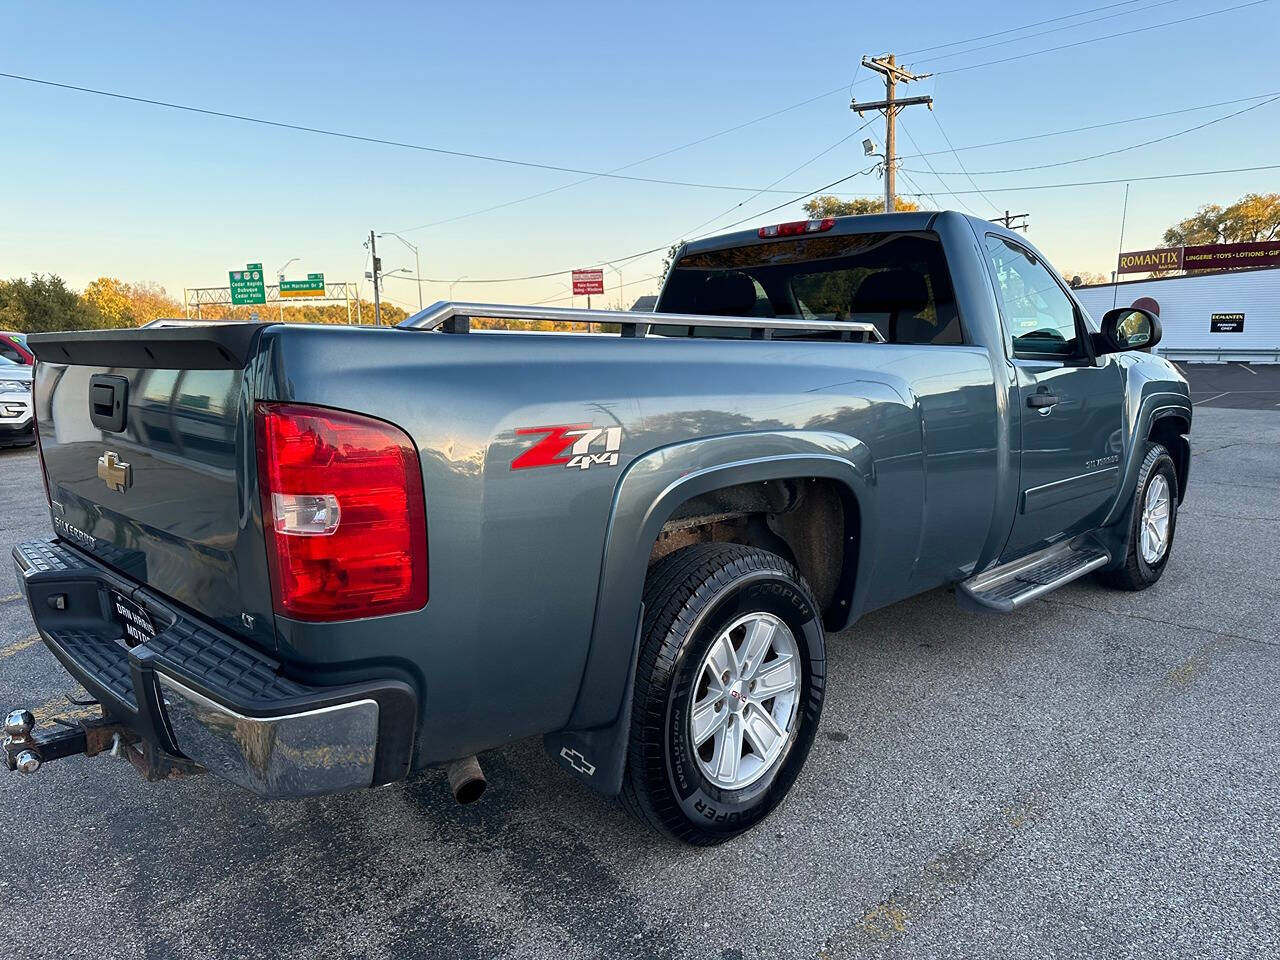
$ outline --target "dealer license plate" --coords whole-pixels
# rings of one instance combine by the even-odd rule
[[[117,592],[111,591],[110,595],[113,617],[124,631],[121,641],[128,647],[133,647],[151,640],[156,636],[156,629],[147,611],[137,603]]]

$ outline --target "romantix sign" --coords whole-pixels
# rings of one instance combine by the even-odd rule
[[[1190,270],[1280,266],[1280,240],[1272,241],[1188,246],[1183,249],[1183,269]]]
[[[1119,274],[1204,270],[1217,270],[1247,267],[1269,267],[1280,266],[1280,240],[1273,241],[1212,244],[1164,248],[1120,253],[1117,270]]]
[[[1235,313],[1211,313],[1210,333],[1244,333],[1245,314],[1240,311]]]
[[[1120,253],[1117,273],[1147,273],[1161,271],[1177,271],[1183,269],[1183,247],[1172,247]]]

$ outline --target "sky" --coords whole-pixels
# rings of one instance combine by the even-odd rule
[[[369,230],[398,232],[420,251],[423,298],[485,301],[569,303],[567,274],[513,283],[476,281],[550,273],[625,257],[747,220],[737,229],[804,217],[794,196],[871,167],[860,141],[883,143],[883,119],[853,113],[848,100],[882,98],[881,79],[858,65],[862,55],[893,52],[916,73],[935,72],[898,93],[934,96],[935,111],[913,106],[899,116],[900,192],[926,191],[925,207],[1029,214],[1029,237],[1064,273],[1111,270],[1120,244],[1125,184],[1002,192],[1002,188],[1280,164],[1280,104],[1258,96],[1279,93],[1280,0],[1186,0],[922,3],[527,3],[122,3],[7,3],[0,7],[0,72],[368,137],[585,170],[697,183],[690,186],[598,178],[569,187],[584,176],[331,137],[81,93],[0,77],[0,278],[54,272],[78,288],[101,275],[159,283],[179,299],[186,288],[226,285],[227,271],[262,261],[269,276],[292,257],[291,279],[322,271],[330,281],[362,279]],[[1126,250],[1155,246],[1166,228],[1205,203],[1227,204],[1247,192],[1280,192],[1280,169],[1130,184],[1123,242]],[[663,256],[655,252],[606,269],[607,304],[656,291]],[[914,158],[906,157],[1240,99],[1244,102],[1017,143]],[[983,174],[1076,159],[1166,136],[1247,108],[1248,112],[1157,144],[1047,169]],[[410,248],[389,236],[378,242],[385,270],[416,269]],[[418,289],[413,279],[387,278],[386,295],[400,307],[417,307]],[[843,195],[880,193],[883,184],[872,171],[834,189]],[[1067,43],[1068,49],[992,63]]]

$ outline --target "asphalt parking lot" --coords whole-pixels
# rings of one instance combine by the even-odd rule
[[[1199,363],[1195,364],[1177,363],[1179,368],[1189,380],[1193,403],[1198,407],[1280,410],[1280,364],[1223,363],[1219,364]]]
[[[1178,526],[1174,557],[1159,585],[1142,594],[1115,593],[1083,581],[1006,618],[965,613],[941,590],[875,613],[830,643],[830,685],[822,726],[806,770],[786,804],[763,827],[716,850],[692,850],[665,843],[634,825],[618,808],[571,783],[531,741],[484,755],[491,790],[476,807],[456,807],[439,773],[370,793],[296,802],[263,803],[211,778],[147,785],[122,760],[80,758],[51,764],[31,778],[0,772],[0,797],[10,812],[0,855],[0,887],[10,907],[4,955],[18,957],[633,957],[709,958],[1262,956],[1280,951],[1280,753],[1276,733],[1280,707],[1280,409],[1219,409],[1211,400],[1196,408],[1192,481]],[[37,639],[8,563],[0,567],[0,706],[31,706],[47,720],[70,685]],[[0,451],[0,526],[8,543],[48,534],[45,499],[33,451]]]

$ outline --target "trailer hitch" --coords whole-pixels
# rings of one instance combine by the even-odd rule
[[[36,719],[30,710],[11,711],[6,718],[4,728],[5,738],[3,744],[8,770],[30,774],[36,772],[45,762],[81,754],[92,756],[112,748],[118,755],[122,746],[137,737],[124,726],[110,721],[105,717],[72,724],[61,720],[59,728],[35,730]]]
[[[35,730],[36,719],[30,710],[21,709],[10,712],[5,719],[3,747],[7,769],[27,774],[35,773],[44,764],[53,760],[82,754],[91,757],[107,751],[112,756],[125,757],[146,780],[155,781],[203,773],[204,769],[184,758],[174,756],[139,738],[132,730],[107,716],[73,723],[58,719],[59,728]]]

